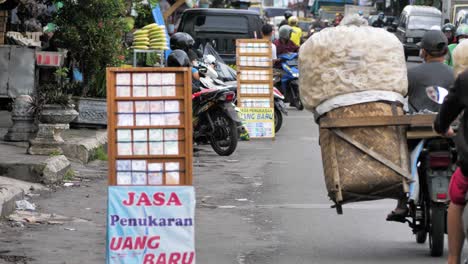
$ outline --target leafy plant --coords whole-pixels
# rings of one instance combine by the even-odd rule
[[[71,100],[72,91],[77,89],[78,84],[70,82],[68,77],[69,69],[64,67],[62,68],[58,68],[54,73],[54,80],[41,84],[38,88],[36,92],[33,97],[32,107],[36,116],[42,111],[44,105],[51,104],[55,104],[60,105],[64,107],[72,107],[72,98]]]
[[[92,160],[97,160],[106,161],[108,160],[108,156],[103,146],[99,146],[95,151],[93,155]]]
[[[126,11],[123,0],[62,0],[63,6],[58,12],[54,20],[58,28],[54,37],[58,47],[69,50],[69,58],[79,69],[83,74],[83,83],[80,96],[99,97],[103,97],[106,93],[105,80],[103,83],[102,79],[105,75],[106,67],[120,65],[124,57],[124,51],[122,43],[123,33],[125,26],[125,21],[124,19]]]
[[[63,180],[66,181],[72,181],[76,175],[75,171],[73,169],[69,169],[65,174]]]

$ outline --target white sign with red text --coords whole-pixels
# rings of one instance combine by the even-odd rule
[[[108,199],[107,242],[107,264],[195,264],[194,222],[195,206],[195,195],[193,186],[109,186]]]

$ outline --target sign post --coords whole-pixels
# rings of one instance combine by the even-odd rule
[[[143,264],[180,263],[195,264],[194,227],[195,194],[192,184],[192,120],[191,97],[191,72],[189,68],[108,68],[107,75],[109,181],[107,231],[107,263]]]
[[[274,139],[275,135],[274,114],[273,74],[272,55],[271,41],[258,39],[240,39],[236,41],[237,48],[238,94],[238,100],[241,113],[245,120],[247,129],[251,138],[270,138]]]

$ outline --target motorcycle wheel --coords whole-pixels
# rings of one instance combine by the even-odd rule
[[[429,207],[430,212],[429,231],[429,238],[430,250],[431,256],[435,257],[439,257],[443,255],[444,246],[445,224],[445,206],[441,205],[434,205],[434,204]]]
[[[282,126],[283,118],[281,111],[279,109],[275,108],[274,112],[275,116],[274,114],[275,129],[275,133],[278,133]]]
[[[221,156],[228,156],[232,154],[236,149],[238,142],[238,135],[236,123],[231,119],[222,111],[218,111],[213,114],[212,118],[214,125],[214,131],[210,139],[210,144],[216,153]]]
[[[426,242],[427,238],[427,231],[423,230],[416,232],[416,242],[419,244],[424,244]]]

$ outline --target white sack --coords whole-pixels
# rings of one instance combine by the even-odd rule
[[[466,40],[463,41],[457,45],[453,52],[454,72],[456,78],[460,73],[461,73],[467,69],[468,69],[468,41]]]
[[[311,111],[320,103],[337,95],[368,90],[374,90],[391,91],[406,95],[408,85],[406,64],[402,44],[394,35],[382,29],[365,26],[341,26],[333,28],[327,28],[312,36],[301,46],[299,57],[299,67],[300,75],[299,86],[304,105]]]

